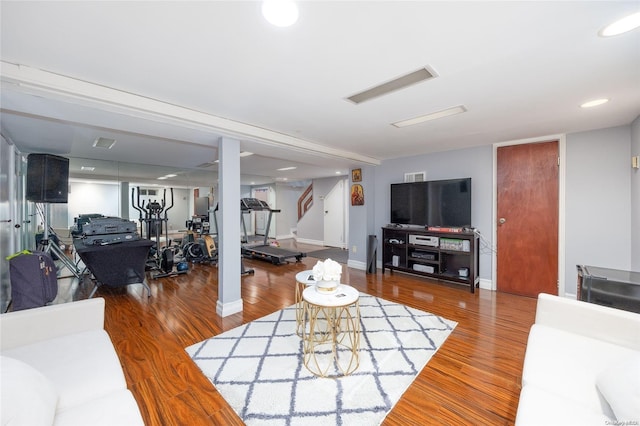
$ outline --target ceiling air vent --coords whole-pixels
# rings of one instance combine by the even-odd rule
[[[211,167],[215,165],[215,163],[211,162],[205,162],[207,163],[203,163],[196,166],[198,168],[207,168]]]
[[[99,137],[94,140],[93,147],[99,148],[110,149],[115,145],[116,141],[117,140],[107,138]]]
[[[404,176],[404,182],[408,183],[409,182],[422,182],[426,181],[426,173],[427,172],[423,171],[421,172],[405,173]]]

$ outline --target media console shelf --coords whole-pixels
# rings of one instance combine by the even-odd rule
[[[382,228],[383,241],[382,250],[382,274],[388,268],[391,272],[395,270],[451,282],[468,285],[473,294],[479,282],[479,236],[473,232],[451,232],[429,231],[421,227],[396,227],[388,226]]]

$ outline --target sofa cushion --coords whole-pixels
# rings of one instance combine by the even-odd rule
[[[596,384],[598,389],[609,404],[616,418],[619,422],[640,420],[640,353],[630,358],[623,360],[600,372],[597,377]]]
[[[112,426],[116,425],[137,426],[135,425],[145,426],[136,402],[130,391],[125,389],[111,393],[78,406],[59,411],[56,416],[54,426]]]
[[[599,373],[619,360],[632,356],[636,351],[628,348],[567,332],[543,325],[534,324],[531,329],[527,345],[523,369],[522,386],[532,385],[586,405],[598,409],[609,418],[615,418],[611,409],[596,387],[596,378]]]
[[[525,385],[521,391],[515,423],[516,426],[542,426],[540,425],[587,426],[591,425],[598,426],[602,426],[608,424],[614,424],[612,420],[587,404],[581,403],[533,385]]]
[[[94,330],[60,337],[6,350],[2,354],[21,360],[34,367],[52,382],[59,396],[58,405],[58,410],[62,410],[85,402],[118,390],[126,389],[126,383],[119,360],[108,334],[103,330]]]
[[[0,359],[1,409],[0,416],[2,425],[52,425],[56,409],[58,396],[52,383],[41,373],[29,365],[19,360],[1,355]]]

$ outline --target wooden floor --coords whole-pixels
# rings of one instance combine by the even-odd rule
[[[148,299],[140,284],[118,289],[101,287],[96,295],[106,299],[106,328],[112,339],[122,363],[129,388],[133,392],[147,425],[239,425],[243,423],[183,350],[188,346],[293,304],[295,273],[313,268],[317,259],[306,257],[302,262],[276,266],[268,262],[245,260],[246,266],[255,269],[255,274],[242,277],[243,312],[222,318],[216,314],[218,288],[217,267],[209,265],[194,265],[188,274],[149,281],[152,297]],[[409,388],[386,418],[382,425],[508,425],[514,423],[519,398],[521,371],[528,331],[533,322],[536,303],[534,299],[482,290],[471,295],[467,287],[435,282],[401,273],[369,274],[343,266],[343,281],[365,293],[436,314],[458,322],[457,327]],[[89,280],[62,290],[73,299],[86,298],[93,286]]]

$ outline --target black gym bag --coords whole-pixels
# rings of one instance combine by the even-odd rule
[[[57,295],[58,288],[57,279],[57,268],[52,258],[48,253],[36,251],[33,252],[25,251],[13,256],[9,259],[10,271],[11,295],[11,309],[15,311],[44,306],[54,300]]]

